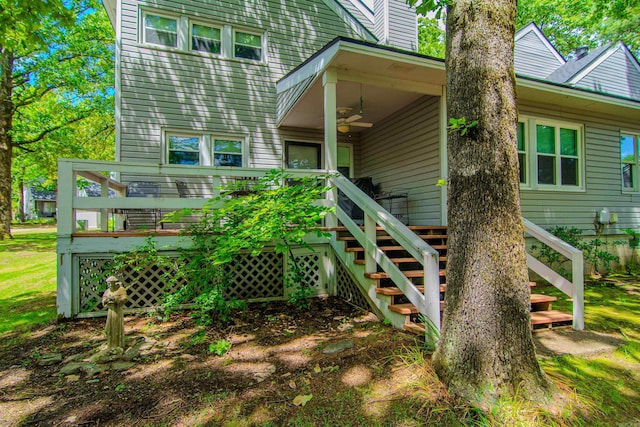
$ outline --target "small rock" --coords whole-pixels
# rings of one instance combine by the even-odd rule
[[[359,323],[379,323],[380,319],[373,313],[372,312],[368,312],[368,313],[362,316],[358,317],[354,319],[354,322]]]
[[[37,362],[39,366],[48,366],[62,362],[62,355],[58,353],[48,353],[40,356]]]
[[[323,349],[322,354],[336,354],[342,352],[346,350],[354,347],[354,342],[351,340],[340,340],[342,341],[337,341],[329,344]]]
[[[134,345],[136,346],[130,347],[126,350],[122,356],[122,359],[126,361],[130,361],[136,358],[140,355],[139,345]]]
[[[98,379],[91,379],[84,382],[88,384],[95,383],[99,383],[100,380]]]
[[[97,363],[108,363],[119,359],[123,354],[123,348],[112,348],[110,349],[101,351],[92,357],[91,360]]]
[[[84,371],[87,375],[91,377],[96,375],[107,369],[108,367],[104,365],[91,363],[87,363],[81,367],[81,370]]]
[[[338,326],[337,329],[342,332],[352,331],[354,327],[354,325],[350,323],[346,323]]]
[[[115,371],[125,371],[135,366],[135,363],[131,362],[115,362],[111,364],[111,369]]]
[[[157,342],[156,340],[151,339],[147,339],[147,340],[140,344],[139,349],[141,351],[145,351],[149,350],[155,346]]]
[[[63,363],[66,364],[73,362],[81,361],[88,358],[89,357],[87,354],[83,353],[78,353],[80,354],[77,354],[66,357]]]
[[[74,382],[79,381],[80,377],[79,375],[69,375],[65,377],[67,378],[66,379],[67,383],[71,383]]]
[[[69,375],[78,374],[81,370],[82,366],[86,364],[86,362],[72,362],[65,365],[60,369],[59,373],[62,375]]]

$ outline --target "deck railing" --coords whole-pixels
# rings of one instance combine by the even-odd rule
[[[171,165],[61,159],[58,163],[58,238],[71,238],[76,231],[76,212],[81,210],[101,212],[100,231],[109,232],[108,216],[129,209],[148,209],[179,210],[185,208],[201,208],[209,199],[219,195],[222,183],[228,179],[260,178],[270,170],[254,168],[181,166]],[[365,272],[376,273],[378,264],[402,292],[435,327],[440,328],[440,296],[438,252],[421,239],[391,214],[364,193],[347,178],[337,174],[331,180],[336,188],[364,211],[364,230],[335,203],[335,194],[327,196],[328,202],[336,206],[336,217],[349,231],[365,250]],[[572,261],[572,281],[567,280],[528,253],[529,268],[551,283],[573,299],[573,329],[584,329],[584,308],[583,257],[581,252],[527,220],[523,218],[525,229],[528,234],[556,250]],[[383,229],[421,264],[424,271],[424,293],[420,291],[402,272],[376,244],[376,230],[378,226]],[[159,197],[147,198],[126,197],[126,182],[138,179],[153,180],[160,185]],[[200,180],[200,188],[206,190],[202,197],[180,198],[175,182],[184,179]],[[78,176],[100,185],[100,197],[83,197],[79,195]],[[323,170],[286,170],[294,178],[330,174]],[[111,176],[123,176],[122,183]],[[118,227],[117,221],[112,221],[112,227]]]
[[[578,330],[584,329],[584,262],[582,252],[528,220],[523,218],[526,233],[560,253],[570,260],[572,264],[572,271],[571,282],[537,259],[529,253],[527,253],[528,265],[530,269],[539,275],[571,298],[573,303],[573,329]]]
[[[364,211],[364,231],[337,205],[336,212],[338,219],[349,231],[364,249],[365,257],[365,273],[376,273],[378,264],[409,300],[436,328],[440,329],[440,293],[438,252],[430,246],[409,229],[396,218],[363,192],[348,179],[343,176],[337,176],[331,179],[337,189],[344,193],[352,202]],[[420,292],[417,288],[377,245],[376,234],[376,226],[383,228],[390,236],[419,262],[424,270],[424,292]]]

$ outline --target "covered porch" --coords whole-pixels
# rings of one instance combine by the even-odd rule
[[[399,218],[404,224],[419,225],[446,225],[446,188],[437,186],[438,180],[446,176],[446,111],[444,62],[409,52],[354,40],[338,38],[295,69],[277,83],[277,123],[280,128],[316,132],[323,129],[322,158],[317,167],[340,171],[353,180],[368,179],[373,183],[380,204]],[[295,167],[294,163],[285,161],[288,167]]]

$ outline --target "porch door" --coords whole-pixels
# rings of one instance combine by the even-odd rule
[[[321,149],[321,145],[319,144],[291,141],[285,141],[285,159],[286,167],[292,169],[320,169],[322,166]]]

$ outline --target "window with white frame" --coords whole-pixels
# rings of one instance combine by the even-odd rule
[[[518,124],[518,157],[520,165],[520,182],[523,187],[566,190],[580,190],[584,188],[583,178],[584,174],[583,145],[583,135],[582,126],[563,122],[550,121],[542,119],[529,118],[520,120]]]
[[[220,54],[222,49],[221,36],[222,33],[221,28],[216,27],[199,23],[192,23],[191,28],[191,49],[195,51],[205,52],[215,54]]]
[[[176,48],[178,45],[178,18],[147,12],[143,12],[143,24],[144,28],[142,34],[144,44],[145,43],[169,47]]]
[[[194,136],[174,134],[167,135],[168,149],[168,164],[187,165],[199,165],[201,160],[200,152],[201,142],[201,136]]]
[[[239,139],[229,139],[227,138],[223,139],[213,138],[213,157],[215,166],[227,166],[242,167],[243,163],[243,141]]]
[[[206,133],[205,134],[195,135],[177,133],[166,133],[165,139],[166,143],[166,163],[172,164],[183,165],[220,166],[242,167],[246,165],[246,138],[242,137],[225,136]]]
[[[262,36],[258,34],[239,31],[234,31],[234,57],[239,58],[260,61],[262,60]]]
[[[216,55],[222,58],[229,58],[259,62],[265,62],[265,44],[266,36],[264,31],[249,29],[240,29],[228,24],[207,22],[199,18],[193,18],[187,15],[166,13],[145,8],[140,11],[140,33],[139,38],[141,43],[184,51]]]
[[[623,191],[638,191],[640,187],[638,184],[639,158],[638,150],[640,143],[640,135],[628,134],[622,133],[620,137],[621,172],[622,180],[622,187]]]
[[[517,138],[518,158],[520,169],[520,182],[522,185],[526,185],[529,183],[528,174],[528,159],[526,145],[527,147],[527,143],[526,122],[518,122],[517,134]]]

